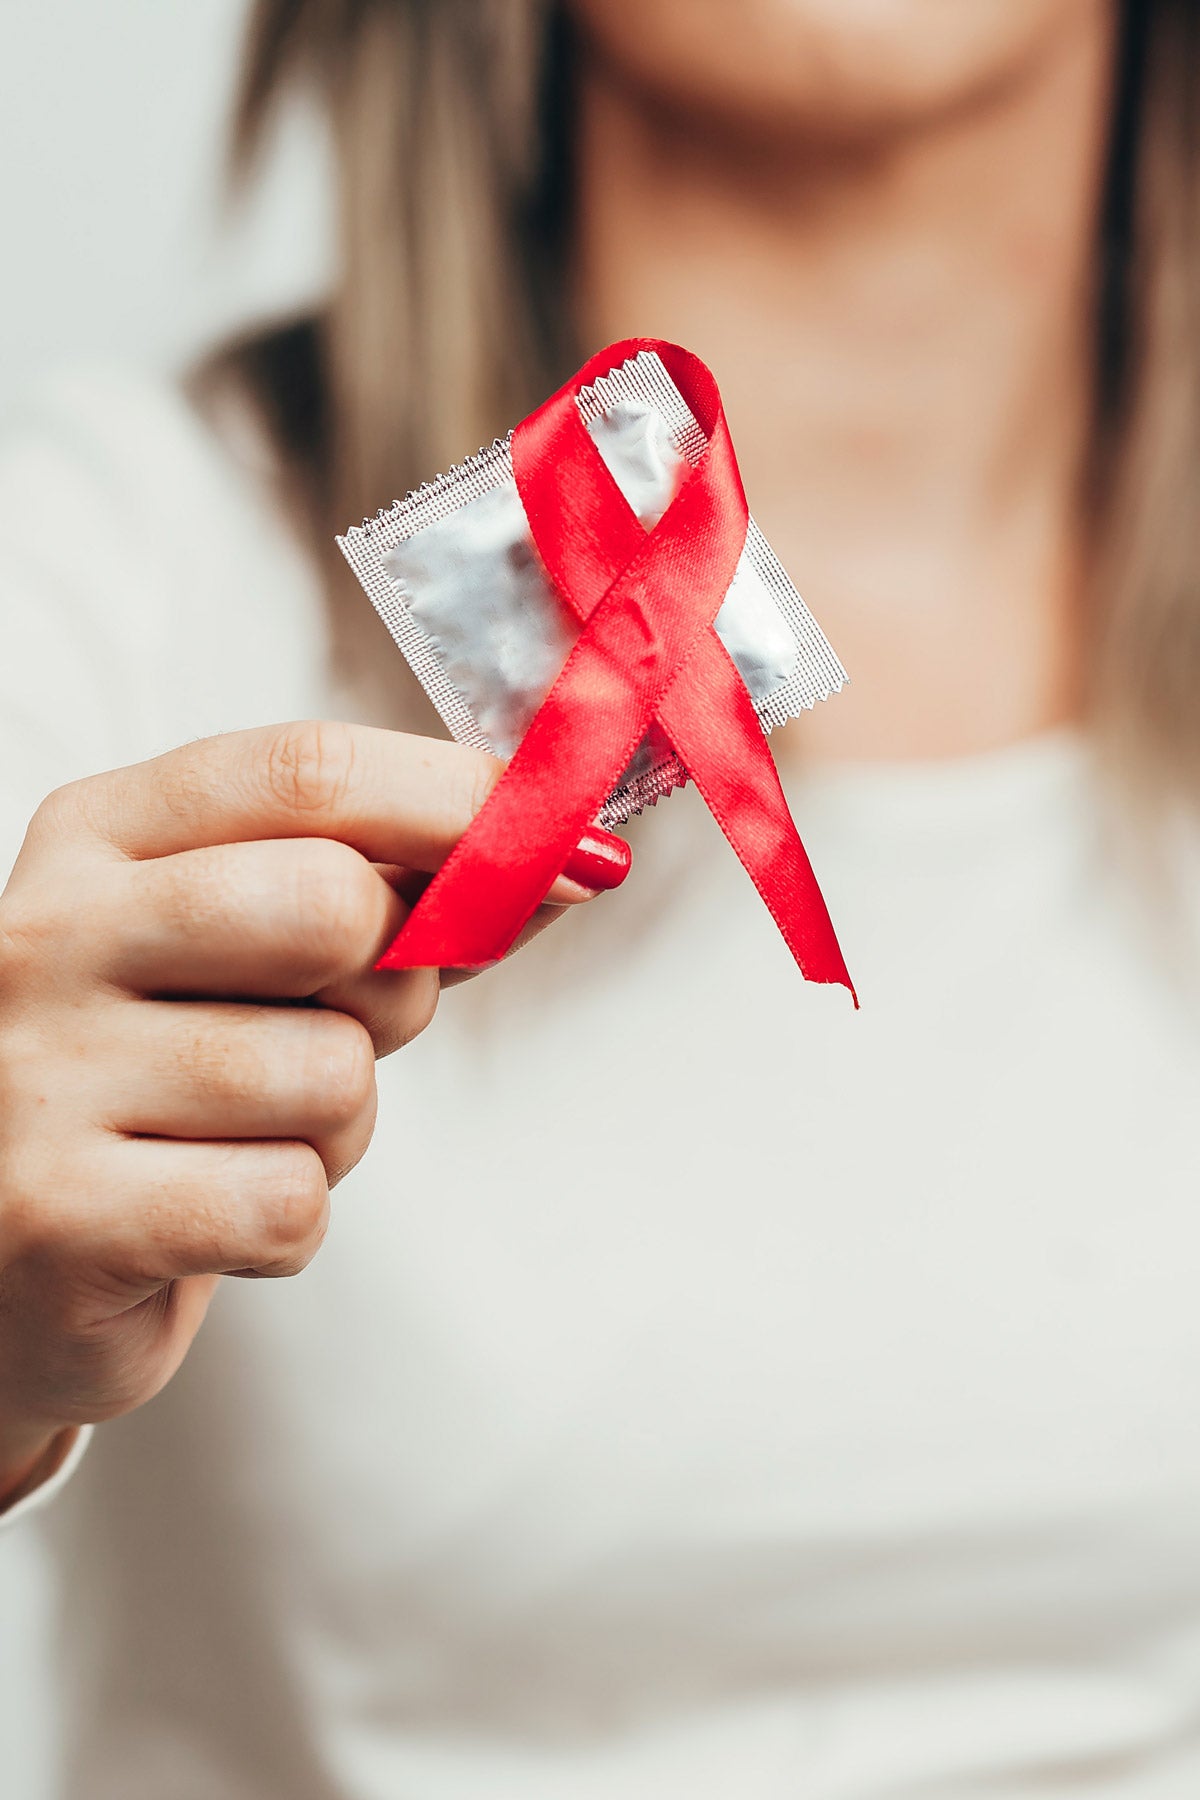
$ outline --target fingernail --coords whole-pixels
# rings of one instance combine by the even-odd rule
[[[562,875],[581,886],[594,891],[608,891],[616,888],[624,881],[631,867],[632,853],[628,842],[596,827],[586,833],[563,866]]]

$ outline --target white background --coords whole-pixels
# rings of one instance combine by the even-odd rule
[[[276,311],[319,289],[328,268],[328,209],[319,136],[299,113],[285,121],[254,200],[231,229],[221,230],[220,152],[246,0],[0,0],[0,431],[9,426],[23,392],[63,364],[119,360],[167,369],[244,317]],[[0,1790],[12,1800],[49,1800],[48,1754],[53,1737],[53,1676],[49,1667],[46,1582],[34,1533],[23,1526],[0,1538]]]
[[[318,142],[304,120],[292,118],[256,202],[222,241],[219,170],[225,121],[239,47],[246,0],[0,0],[0,219],[3,225],[3,332],[0,336],[0,421],[25,381],[64,361],[122,358],[162,365],[251,312],[269,311],[321,283],[326,269],[324,198]]]

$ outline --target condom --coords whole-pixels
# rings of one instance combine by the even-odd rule
[[[511,433],[337,539],[347,560],[451,735],[459,742],[510,758],[578,639],[581,624],[560,602],[537,552],[514,477]],[[744,682],[765,732],[841,689],[846,672],[752,518],[740,557],[714,627]],[[687,469],[699,465],[708,439],[656,351],[642,350],[578,393],[579,414],[620,492],[643,528],[650,532],[664,515]],[[660,732],[651,726],[602,807],[598,821],[611,829],[687,780],[687,771]]]
[[[337,539],[342,551],[454,739],[505,759],[507,766],[473,822],[422,894],[378,966],[479,968],[506,955],[590,823],[613,827],[691,779],[748,872],[805,977],[853,987],[765,740],[770,731],[841,688],[843,667],[750,515],[716,381],[694,354],[660,340],[632,339],[601,352],[511,433]]]

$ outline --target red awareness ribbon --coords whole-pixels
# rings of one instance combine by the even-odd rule
[[[677,346],[654,339],[629,339],[592,356],[576,376],[516,428],[511,439],[514,474],[536,548],[558,595],[582,624],[581,635],[488,800],[421,897],[377,968],[478,967],[502,959],[538,906],[622,773],[652,720],[657,720],[761,895],[803,974],[811,981],[842,984],[854,992],[822,895],[788,809],[768,745],[747,688],[712,626],[745,545],[749,512],[716,382],[701,360]],[[642,351],[656,351],[709,440],[656,527],[647,533],[625,500],[579,415],[578,392]]]

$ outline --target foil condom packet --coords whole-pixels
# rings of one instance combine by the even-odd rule
[[[556,594],[534,545],[513,474],[510,433],[336,540],[454,740],[510,758],[579,637],[581,627]],[[842,688],[845,670],[751,517],[743,551],[715,620],[715,629],[745,684],[765,734]],[[699,463],[708,440],[656,351],[642,350],[581,391],[576,402],[589,433],[627,503],[647,532],[662,518],[689,467]],[[599,814],[600,823],[611,828],[688,780],[687,772],[661,731],[652,724]]]

